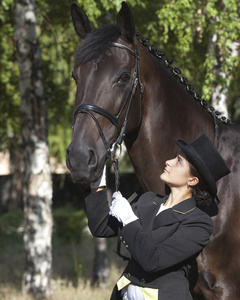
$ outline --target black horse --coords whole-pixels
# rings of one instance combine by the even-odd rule
[[[117,16],[117,26],[107,26],[96,30],[86,15],[77,5],[72,5],[72,19],[76,32],[84,41],[76,52],[73,74],[77,87],[72,141],[67,149],[67,165],[74,180],[89,183],[99,178],[104,164],[114,143],[124,141],[138,179],[144,191],[150,190],[164,195],[164,186],[160,184],[159,176],[163,169],[165,161],[175,155],[177,150],[175,144],[177,138],[190,142],[204,133],[215,143],[219,151],[231,169],[231,174],[218,181],[218,196],[221,202],[218,207],[218,214],[213,217],[214,223],[214,231],[208,245],[198,257],[196,266],[198,273],[197,282],[193,273],[190,279],[193,299],[208,299],[240,300],[240,186],[239,182],[240,174],[240,126],[232,124],[225,120],[219,120],[213,111],[199,95],[193,91],[193,87],[181,75],[180,70],[171,66],[171,61],[163,58],[164,53],[153,47],[148,46],[144,38],[138,39],[135,35],[134,22],[129,8],[124,2]]]

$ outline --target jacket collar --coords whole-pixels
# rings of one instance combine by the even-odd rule
[[[188,199],[187,199],[183,201],[172,207],[173,211],[180,214],[185,214],[191,211],[196,208],[196,203],[195,198],[190,198]]]
[[[184,215],[193,210],[196,208],[195,198],[189,198],[168,209],[163,211],[157,215],[154,219],[153,225],[153,229],[155,229],[161,226],[171,225],[172,224],[181,222],[181,215]],[[167,198],[164,197],[164,203],[166,202]]]

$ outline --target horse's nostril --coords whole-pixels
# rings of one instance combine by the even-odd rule
[[[96,166],[97,162],[97,158],[96,153],[94,150],[89,150],[89,156],[88,165],[91,165],[92,167]]]
[[[69,145],[66,151],[67,155],[70,155],[71,149],[70,150],[71,145]]]

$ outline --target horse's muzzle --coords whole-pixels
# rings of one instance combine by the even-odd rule
[[[81,149],[76,150],[70,145],[67,150],[66,157],[66,164],[71,174],[73,180],[82,183],[88,183],[92,182],[96,180],[98,176],[98,160],[96,152],[94,149],[88,149],[88,151],[81,151]]]

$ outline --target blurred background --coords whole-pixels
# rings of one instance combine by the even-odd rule
[[[65,153],[71,139],[75,92],[75,83],[71,76],[73,66],[74,52],[81,42],[73,29],[70,12],[72,1],[64,0],[36,0],[0,0],[0,299],[48,299],[54,297],[58,299],[108,299],[113,286],[125,264],[112,252],[116,245],[116,240],[94,239],[89,232],[83,202],[87,187],[73,182],[65,165]],[[165,52],[165,57],[173,59],[174,66],[180,68],[183,74],[194,87],[194,91],[202,94],[202,99],[206,100],[220,113],[218,118],[228,118],[235,123],[240,123],[240,91],[239,87],[240,75],[240,8],[239,0],[177,0],[130,0],[126,2],[132,10],[136,30],[149,39],[149,45],[153,45]],[[122,5],[120,0],[79,0],[75,1],[87,14],[96,27],[106,24],[115,24],[117,14]],[[127,198],[139,187],[128,156],[125,152],[119,164],[120,170],[120,189]],[[114,173],[109,162],[108,166],[109,198],[114,188]]]

